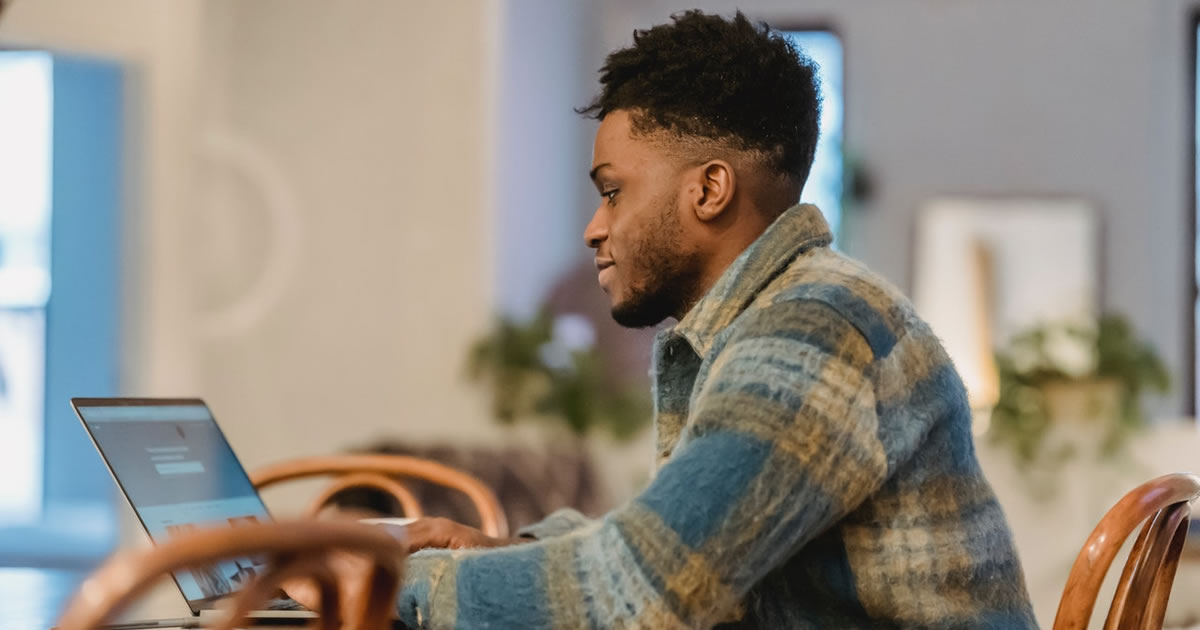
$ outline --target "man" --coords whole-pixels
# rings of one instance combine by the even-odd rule
[[[602,70],[602,92],[585,111],[599,119],[591,174],[602,200],[585,232],[615,319],[626,326],[651,326],[671,317],[679,322],[655,339],[656,477],[640,496],[596,521],[565,510],[524,531],[521,541],[497,540],[441,519],[419,521],[407,531],[411,548],[444,547],[411,555],[397,613],[409,626],[425,628],[709,628],[989,627],[1035,628],[1024,581],[1003,514],[975,459],[964,387],[938,341],[900,293],[856,263],[831,250],[829,229],[816,207],[796,204],[810,168],[818,133],[819,98],[813,65],[782,38],[738,15],[729,20],[692,11],[635,36],[633,46],[611,53]]]

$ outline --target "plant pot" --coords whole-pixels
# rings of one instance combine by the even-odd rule
[[[1061,424],[1091,424],[1096,423],[1111,424],[1121,415],[1121,402],[1125,387],[1116,379],[1096,379],[1098,380],[1074,381],[1063,380],[1049,382],[1041,386],[1047,417],[1052,425]]]

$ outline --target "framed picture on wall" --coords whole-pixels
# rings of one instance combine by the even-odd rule
[[[992,353],[1019,331],[1044,323],[1079,323],[1087,326],[1097,318],[1100,292],[1100,220],[1091,203],[1077,198],[992,197],[974,198],[939,198],[926,203],[917,215],[913,292],[916,309],[941,339],[962,376],[975,408],[990,406],[999,392]]]

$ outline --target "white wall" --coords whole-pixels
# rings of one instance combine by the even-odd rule
[[[858,218],[849,251],[910,292],[913,216],[922,202],[941,195],[1072,195],[1093,201],[1103,218],[1102,279],[1105,307],[1126,313],[1157,346],[1177,378],[1175,391],[1161,409],[1167,415],[1183,412],[1184,369],[1191,314],[1189,299],[1193,265],[1189,226],[1188,105],[1192,0],[1061,0],[961,1],[925,0],[811,0],[804,2],[777,0],[622,0],[609,4],[604,25],[604,49],[629,44],[631,30],[664,22],[671,13],[692,7],[727,13],[737,8],[780,27],[826,25],[838,31],[845,45],[846,140],[876,178],[876,194]]]
[[[204,183],[192,225],[198,238],[185,253],[192,262],[200,316],[197,387],[211,399],[229,434],[249,465],[300,455],[332,452],[385,436],[422,440],[438,437],[474,442],[496,433],[475,390],[463,380],[466,344],[485,329],[491,310],[489,159],[489,58],[494,35],[489,2],[437,3],[274,1],[248,3],[228,0],[207,4],[205,86],[220,91],[205,110],[204,128],[248,145],[266,176],[249,177],[226,162],[206,160],[198,175]],[[258,277],[276,256],[284,258],[276,302],[258,309],[261,319],[232,326],[215,324],[210,318],[253,292]],[[280,224],[269,220],[270,191],[283,198]]]

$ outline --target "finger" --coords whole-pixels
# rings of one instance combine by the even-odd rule
[[[286,595],[308,609],[315,610],[319,609],[320,600],[317,587],[312,580],[305,578],[295,578],[283,581],[280,586]]]
[[[409,553],[427,548],[440,547],[445,547],[447,542],[443,524],[440,519],[430,518],[423,518],[404,526],[404,536],[403,541],[406,545]]]

